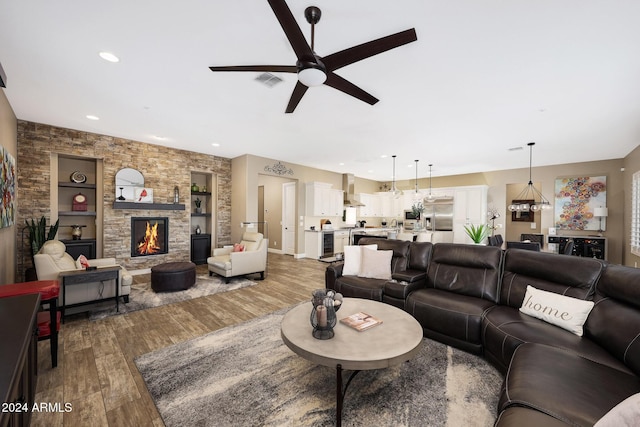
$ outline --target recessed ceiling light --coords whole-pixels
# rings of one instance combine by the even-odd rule
[[[96,121],[99,120],[99,117],[94,115],[86,115],[86,117],[87,119]]]
[[[214,147],[218,147],[221,145],[218,143],[212,143],[211,145]]]
[[[119,62],[119,58],[115,55],[109,52],[104,52],[104,51],[99,53],[99,56],[103,59],[109,62],[115,63]]]
[[[346,164],[342,162],[338,164],[341,166],[344,166]]]
[[[368,170],[368,173],[374,173],[374,171],[372,170]]]
[[[154,135],[153,137],[154,139],[164,141],[168,139],[167,137],[160,136]]]
[[[385,154],[384,154],[379,157],[383,158],[385,158],[389,157]]]

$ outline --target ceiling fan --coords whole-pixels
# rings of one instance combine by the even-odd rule
[[[378,99],[352,83],[334,73],[335,70],[367,58],[417,40],[415,29],[410,29],[365,43],[322,57],[316,54],[314,50],[314,30],[321,17],[321,12],[319,8],[314,6],[307,7],[305,11],[305,18],[311,25],[311,45],[307,42],[285,0],[267,0],[286,35],[297,57],[296,65],[267,65],[215,66],[209,67],[213,72],[226,71],[274,72],[298,73],[298,80],[285,112],[292,113],[309,87],[325,84],[372,105],[378,102]]]

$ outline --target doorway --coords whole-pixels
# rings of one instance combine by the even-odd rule
[[[282,214],[283,212],[282,221],[282,238],[284,255],[295,255],[296,219],[296,182],[287,182],[282,185],[282,197],[283,203]]]

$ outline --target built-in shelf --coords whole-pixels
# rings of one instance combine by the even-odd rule
[[[94,211],[59,211],[58,214],[60,216],[94,216],[94,217],[98,214]]]
[[[211,217],[211,213],[192,213],[191,216],[194,217]]]
[[[191,191],[191,195],[195,195],[195,196],[199,195],[206,196],[211,196],[212,193],[210,192],[197,192]]]
[[[91,189],[95,189],[97,188],[96,184],[79,183],[71,182],[58,182],[58,187],[79,188]]]
[[[147,203],[123,202],[119,202],[115,201],[113,204],[113,209],[127,209],[150,210],[185,210],[186,208],[184,204],[179,204],[169,203],[165,204],[157,203]]]

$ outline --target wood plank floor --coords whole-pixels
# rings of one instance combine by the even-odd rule
[[[39,369],[36,402],[71,404],[71,412],[33,413],[31,426],[88,426],[93,427],[164,426],[160,416],[133,361],[137,356],[223,328],[310,299],[312,290],[324,287],[324,272],[327,264],[309,259],[295,259],[291,256],[269,253],[268,258],[268,271],[265,279],[254,286],[151,309],[139,311],[91,322],[83,315],[71,317],[60,329],[58,368],[51,369],[49,341],[40,341],[38,349]],[[148,276],[134,276],[135,281],[150,280]],[[198,266],[198,272],[206,271],[206,266]]]

